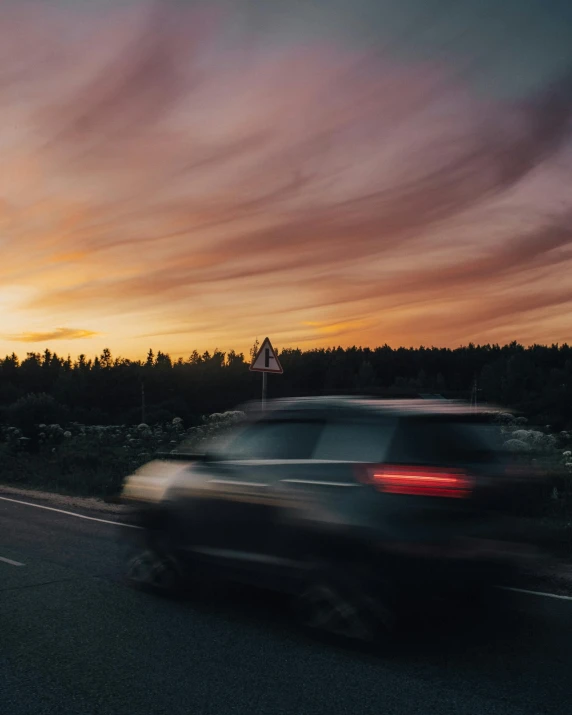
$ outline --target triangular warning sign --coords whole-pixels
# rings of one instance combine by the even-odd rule
[[[250,371],[254,371],[283,374],[283,369],[273,348],[268,338],[265,338],[259,350],[250,367]]]

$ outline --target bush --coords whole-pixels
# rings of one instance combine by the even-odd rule
[[[174,417],[165,423],[156,425],[140,424],[136,426],[114,425],[87,425],[76,422],[60,423],[38,422],[40,418],[52,417],[56,413],[51,399],[44,400],[44,396],[33,396],[34,400],[27,398],[18,407],[21,427],[0,425],[0,481],[25,486],[42,488],[63,493],[93,496],[110,496],[118,494],[125,478],[157,453],[178,451],[182,443],[190,440],[195,448],[243,417],[242,413],[225,413],[203,418],[201,427],[186,430],[182,418]],[[34,449],[30,448],[30,441],[23,429],[34,432]]]
[[[65,419],[65,409],[52,397],[44,393],[39,394],[30,394],[21,398],[8,408],[6,417],[10,424],[20,429],[24,436],[31,438],[35,437],[37,433],[38,424],[47,424],[58,423]]]
[[[5,445],[0,445],[0,458],[2,466],[0,475],[3,482],[25,487],[36,487],[59,493],[103,497],[116,494],[120,491],[124,477],[136,466],[127,454],[122,454],[120,450],[112,447],[87,450],[85,444],[74,444],[69,441],[59,451],[34,454],[25,452],[15,453]]]
[[[245,417],[245,413],[240,411],[229,411],[222,413],[214,413],[208,416],[203,417],[200,425],[189,429],[187,433],[188,437],[184,443],[185,450],[192,451],[202,451],[208,443],[216,437],[220,437],[229,429],[242,421]]]
[[[125,478],[153,456],[153,452],[171,449],[179,443],[185,435],[184,429],[180,423],[159,426],[152,430],[144,424],[137,427],[113,426],[87,426],[70,422],[65,430],[58,424],[39,424],[37,450],[31,451],[21,442],[26,440],[21,430],[15,427],[0,428],[0,481],[25,486],[43,488],[51,491],[88,496],[110,496],[118,493]]]

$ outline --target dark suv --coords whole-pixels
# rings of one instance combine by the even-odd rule
[[[213,573],[295,593],[298,611],[307,624],[366,638],[380,625],[388,626],[405,594],[435,594],[443,591],[474,592],[475,588],[499,583],[510,573],[519,549],[505,513],[518,486],[503,452],[490,414],[480,414],[468,406],[446,401],[396,401],[316,398],[276,401],[241,422],[200,457],[181,454],[146,465],[127,481],[123,498],[136,506],[146,546],[129,564],[129,581],[156,590],[169,589]]]

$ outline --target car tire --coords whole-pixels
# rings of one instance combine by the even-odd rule
[[[304,629],[360,642],[377,643],[388,638],[393,631],[396,622],[395,613],[388,598],[384,598],[382,592],[369,586],[367,580],[363,578],[351,567],[316,567],[311,569],[295,599],[294,609],[297,619]]]
[[[183,586],[182,572],[175,558],[168,553],[150,548],[147,548],[132,555],[128,560],[125,577],[128,585],[135,589],[158,595],[173,597],[180,594]]]

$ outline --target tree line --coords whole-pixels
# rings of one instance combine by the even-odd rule
[[[81,354],[74,360],[46,350],[42,353],[29,352],[22,361],[14,353],[0,360],[0,422],[11,424],[20,421],[67,422],[74,421],[86,424],[128,424],[165,422],[180,416],[189,425],[196,423],[202,415],[232,409],[239,404],[260,397],[261,375],[248,371],[251,357],[234,351],[192,352],[188,358],[172,359],[167,353],[150,350],[145,360],[132,360],[115,357],[106,349],[94,359]],[[514,342],[506,345],[466,345],[454,349],[430,347],[395,348],[385,345],[375,348],[282,349],[279,355],[285,374],[268,376],[269,397],[330,394],[363,394],[407,397],[437,393],[445,398],[476,399],[480,403],[495,403],[519,410],[534,420],[558,430],[572,428],[572,347],[568,345],[535,345],[527,347]]]

